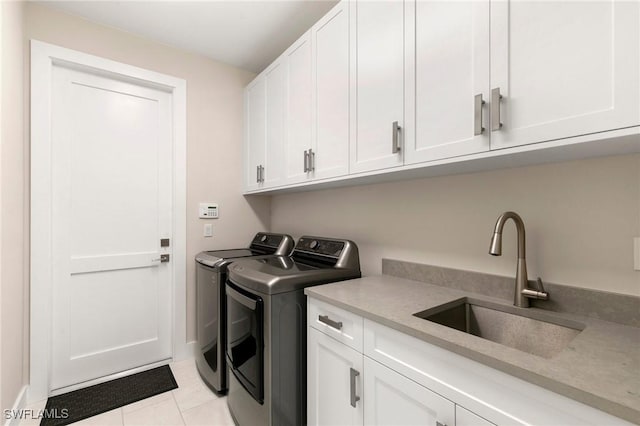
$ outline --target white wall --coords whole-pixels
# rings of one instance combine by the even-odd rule
[[[241,194],[242,182],[242,128],[243,112],[242,95],[244,86],[253,78],[254,74],[200,56],[176,49],[54,10],[42,5],[29,2],[26,7],[26,38],[38,40],[185,79],[187,84],[187,336],[189,340],[195,339],[195,278],[194,255],[201,250],[245,246],[257,231],[268,229],[269,198],[253,200],[251,205]],[[220,203],[220,219],[208,222],[214,224],[214,238],[202,237],[204,220],[198,219],[197,206],[200,201]]]
[[[494,224],[499,214],[509,209],[518,212],[525,222],[527,235],[527,258],[530,277],[540,276],[549,282],[640,296],[640,271],[633,271],[633,237],[640,237],[640,154],[492,171],[480,173],[281,195],[272,197],[271,230],[277,232],[288,232],[297,237],[304,234],[333,236],[351,239],[358,243],[364,275],[379,274],[383,257],[510,276],[515,275],[516,259],[516,242],[515,227],[511,224],[505,225],[503,257],[494,257],[487,254]]]
[[[24,173],[24,105],[23,101],[24,57],[22,37],[24,26],[24,2],[4,2],[0,3],[1,13],[1,62],[2,66],[0,124],[1,133],[0,158],[0,328],[0,409],[7,409],[12,407],[21,388],[26,380],[24,372],[24,332],[25,280],[24,271],[27,266],[25,254],[25,221],[24,192],[25,188]]]

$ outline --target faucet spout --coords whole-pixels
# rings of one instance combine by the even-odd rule
[[[514,212],[508,211],[499,216],[495,225],[494,232],[491,242],[491,245],[489,253],[495,256],[500,256],[502,253],[502,234],[504,226],[508,219],[512,219],[516,226],[518,242],[518,259],[526,259],[526,239],[524,223],[520,216]]]
[[[529,298],[548,300],[548,293],[544,292],[541,281],[539,281],[539,291],[535,291],[529,288],[526,260],[526,239],[524,223],[520,216],[514,212],[508,211],[499,216],[496,223],[490,245],[489,254],[496,256],[502,256],[502,234],[505,223],[511,218],[514,222],[517,230],[518,248],[518,254],[515,284],[514,305],[520,307],[530,307]]]

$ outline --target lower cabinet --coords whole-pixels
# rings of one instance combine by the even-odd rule
[[[455,426],[458,407],[451,401],[376,361],[364,355],[357,342],[361,343],[363,318],[311,298],[308,305],[307,354],[307,424],[311,426],[356,426],[369,425],[408,426],[412,425]],[[488,426],[492,424],[465,409],[462,426]],[[341,329],[348,329],[355,339],[348,339],[349,345],[337,340],[342,338]],[[361,324],[354,324],[354,316]],[[325,326],[326,322],[332,325],[329,329]]]
[[[364,425],[455,425],[455,404],[450,401],[377,362],[364,356],[363,386],[364,398]]]
[[[307,375],[308,426],[382,425],[473,426],[518,425],[593,425],[631,425],[630,423],[601,411],[418,339],[313,298],[308,299],[308,354]]]
[[[398,425],[438,425],[451,426],[455,425],[455,404],[435,393],[356,351],[313,328],[308,327],[308,425]]]
[[[363,403],[358,395],[361,395],[363,358],[361,353],[313,328],[308,327],[307,403],[307,425],[333,425],[354,426],[363,424]]]

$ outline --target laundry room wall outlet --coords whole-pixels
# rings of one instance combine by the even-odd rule
[[[212,237],[213,235],[213,229],[212,224],[205,224],[204,227],[204,231],[203,233],[204,237]]]

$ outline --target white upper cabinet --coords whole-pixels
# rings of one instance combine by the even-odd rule
[[[313,70],[314,74],[313,95],[313,129],[315,142],[311,160],[313,177],[320,179],[346,175],[349,170],[349,14],[348,3],[344,1],[339,3],[311,29],[313,48]]]
[[[633,145],[640,135],[640,2],[620,0],[457,0],[342,0],[245,89],[245,191],[261,192],[315,182],[330,186],[347,179],[356,182],[384,181],[387,174],[415,177],[494,169],[497,165],[534,164],[558,159],[556,149],[562,146],[564,160],[596,155],[616,155],[639,152]]]
[[[284,143],[284,161],[285,183],[297,183],[308,178],[308,163],[307,156],[308,150],[312,148],[312,53],[310,34],[308,31],[282,55],[286,70],[286,116],[285,123],[286,139]]]
[[[265,161],[266,127],[266,87],[264,78],[257,78],[245,88],[244,102],[245,118],[244,126],[245,130],[244,140],[245,144],[245,165],[244,169],[246,190],[254,190],[258,189],[262,186],[261,179],[261,171]]]
[[[489,105],[485,103],[489,96],[490,22],[489,0],[465,1],[434,1],[419,0],[406,2],[407,45],[406,66],[407,71],[406,96],[405,163],[410,164],[475,153],[489,150]]]
[[[403,165],[402,130],[404,123],[404,6],[404,1],[350,1],[350,8],[351,86],[351,114],[350,173],[395,167]]]
[[[546,141],[640,125],[640,3],[636,1],[599,1],[491,1],[491,88],[502,95],[498,117],[498,104],[494,100],[492,121],[491,148],[495,149]],[[503,125],[499,128],[498,119]]]
[[[286,133],[285,122],[286,80],[286,67],[282,58],[269,66],[264,75],[266,90],[266,131],[265,164],[263,172],[263,183],[265,187],[271,187],[283,184],[284,178],[283,150],[285,145],[284,141]]]

